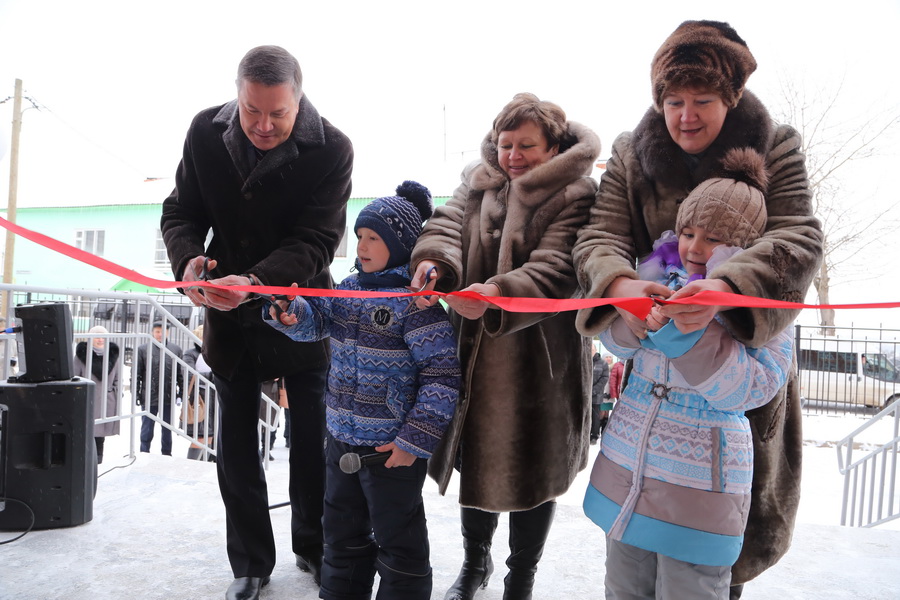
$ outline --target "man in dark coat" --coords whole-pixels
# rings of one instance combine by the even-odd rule
[[[237,100],[199,112],[188,131],[173,193],[164,201],[161,228],[176,279],[194,282],[208,274],[211,281],[223,286],[272,285],[330,288],[334,283],[328,269],[344,233],[353,157],[352,145],[346,136],[319,115],[303,92],[299,65],[293,56],[275,45],[251,49],[238,65]],[[319,579],[322,551],[324,405],[322,400],[329,357],[328,341],[297,343],[262,322],[260,305],[251,293],[224,289],[186,287],[183,292],[196,304],[208,307],[202,354],[212,369],[220,407],[217,465],[227,520],[227,550],[235,578],[225,597],[240,600],[258,598],[260,588],[267,583],[275,564],[275,545],[267,503],[267,488],[259,456],[258,421],[261,382],[283,376],[291,409],[290,492],[292,511],[292,545],[298,567]],[[208,248],[204,245],[209,229],[213,232]]]
[[[610,368],[606,358],[601,356],[597,343],[595,342],[592,363],[591,420],[590,442],[592,446],[598,441],[604,421],[604,415],[602,414],[604,401],[607,396],[606,390],[610,375]]]
[[[161,347],[157,344],[146,343],[139,347],[134,367],[134,397],[137,404],[141,406],[149,405],[149,412],[155,416],[159,414],[159,404],[163,404],[163,418],[166,423],[172,423],[171,416],[172,398],[180,396],[181,384],[180,370],[176,381],[174,359],[182,357],[182,350],[178,345],[163,338],[163,323],[157,322],[152,325],[152,335],[157,342],[164,345],[166,350],[161,359]],[[149,452],[151,443],[154,436],[155,420],[147,416],[143,416],[140,437],[140,452]],[[172,431],[165,427],[161,427],[161,453],[168,456],[172,455]],[[160,374],[160,363],[164,366]]]

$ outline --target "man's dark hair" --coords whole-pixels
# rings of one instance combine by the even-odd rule
[[[288,84],[292,86],[295,96],[299,100],[302,94],[302,73],[297,59],[282,47],[271,45],[265,45],[256,47],[247,52],[239,64],[236,84],[239,91],[243,80],[270,86]]]

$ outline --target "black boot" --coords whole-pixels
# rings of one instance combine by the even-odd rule
[[[102,463],[103,458],[105,441],[105,437],[95,437],[95,442],[97,453],[97,461],[98,465]]]
[[[503,600],[531,600],[535,574],[554,517],[556,501],[549,501],[530,510],[510,513],[510,556],[506,562],[509,572],[504,580],[505,587]]]
[[[461,508],[461,517],[463,540],[465,554],[463,564],[457,579],[446,594],[444,600],[471,600],[478,589],[486,587],[494,568],[490,553],[492,538],[498,524],[499,514],[470,508]]]

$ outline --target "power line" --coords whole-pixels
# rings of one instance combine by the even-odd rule
[[[159,178],[146,176],[146,171],[137,167],[122,157],[91,138],[69,123],[48,106],[35,98],[23,95],[23,99],[27,100],[31,103],[31,107],[39,111],[46,112],[51,115],[72,132],[104,153],[118,161],[140,176],[143,181],[161,179]],[[4,103],[13,98],[11,96],[0,102],[0,104]]]

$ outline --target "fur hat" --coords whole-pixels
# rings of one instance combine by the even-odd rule
[[[669,36],[654,56],[651,66],[651,77],[654,106],[662,112],[662,101],[669,90],[687,87],[698,87],[717,92],[728,107],[733,108],[738,104],[749,76],[755,71],[757,64],[746,43],[729,24],[721,22],[704,20],[700,21],[685,21]]]
[[[764,194],[767,187],[767,178],[764,157],[750,148],[731,149],[725,156],[722,163],[723,177],[710,178],[700,183],[681,204],[677,217],[675,234],[679,235],[685,227],[701,227],[713,233],[728,245],[745,248],[763,234],[766,226],[767,214]]]
[[[414,181],[405,181],[395,189],[398,195],[378,198],[369,203],[359,214],[354,227],[354,232],[364,227],[375,231],[387,245],[390,255],[387,268],[398,266],[409,262],[412,250],[422,230],[422,225],[433,213],[432,197],[430,191],[424,186]]]

